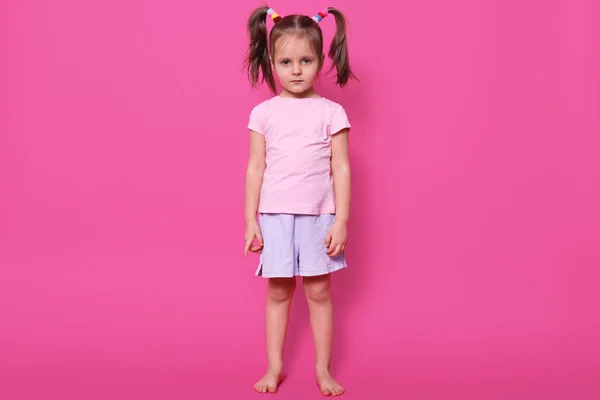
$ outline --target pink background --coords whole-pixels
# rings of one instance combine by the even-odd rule
[[[600,395],[600,233],[600,27],[597,1],[429,1],[425,2],[337,1],[332,4],[346,12],[351,22],[350,49],[352,65],[361,81],[342,90],[333,86],[331,75],[322,78],[318,91],[345,106],[352,121],[351,146],[354,185],[348,256],[351,267],[334,275],[333,292],[336,310],[335,373],[348,390],[344,398],[463,399],[597,399]],[[251,91],[241,67],[246,46],[245,23],[254,2],[29,0],[1,3],[0,18],[0,394],[3,399],[225,399],[262,398],[251,389],[265,369],[263,326],[265,280],[253,276],[258,257],[243,258],[243,199],[247,144],[247,119],[252,106],[270,96],[266,89]],[[286,350],[289,377],[280,390],[281,398],[319,398],[313,375],[314,360],[306,303],[298,290]],[[327,5],[319,1],[271,1],[280,14],[312,14]],[[332,38],[333,19],[322,23],[328,45]]]

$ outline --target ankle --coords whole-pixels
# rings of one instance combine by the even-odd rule
[[[330,374],[329,370],[329,366],[325,365],[317,365],[316,368],[316,373],[319,375],[325,375]]]
[[[268,371],[272,373],[280,374],[282,372],[283,368],[283,364],[281,363],[269,363],[268,367]]]

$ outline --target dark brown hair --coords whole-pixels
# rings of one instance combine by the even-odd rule
[[[266,23],[269,7],[265,6],[255,9],[248,20],[247,27],[250,41],[245,64],[252,87],[255,87],[266,80],[271,92],[276,93],[276,86],[271,66],[269,54],[273,55],[276,41],[285,34],[292,33],[300,34],[308,39],[320,60],[323,53],[323,35],[318,23],[308,16],[295,14],[286,16],[276,22],[268,36]],[[346,35],[347,20],[342,12],[332,7],[327,7],[328,12],[334,16],[336,24],[336,32],[331,44],[328,56],[332,61],[331,70],[336,69],[336,83],[341,87],[345,86],[350,78],[357,80],[350,67]],[[259,80],[259,72],[263,77]]]

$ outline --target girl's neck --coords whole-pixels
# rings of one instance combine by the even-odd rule
[[[294,93],[284,89],[282,91],[279,95],[279,97],[286,98],[319,98],[321,97],[311,86],[311,88],[301,93]]]

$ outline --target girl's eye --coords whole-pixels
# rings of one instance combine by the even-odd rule
[[[312,61],[309,59],[305,59],[304,58],[303,63],[308,64]]]
[[[287,65],[291,62],[289,60],[285,60],[283,61],[282,62],[283,65]]]

